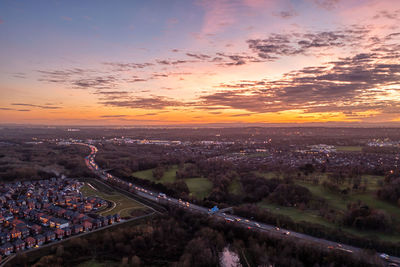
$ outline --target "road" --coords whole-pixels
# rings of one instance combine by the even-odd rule
[[[116,177],[100,169],[98,165],[95,163],[94,159],[98,150],[94,145],[92,145],[81,143],[75,143],[75,144],[87,146],[91,149],[91,153],[85,158],[86,164],[95,174],[105,181],[114,185],[118,185],[119,188],[138,195],[143,198],[162,204],[173,206],[183,207],[191,211],[209,215],[210,211],[208,208],[167,196],[158,193],[133,184]],[[270,234],[280,236],[283,238],[295,238],[319,245],[327,250],[339,250],[348,253],[361,253],[364,249],[327,240],[296,232],[291,231],[245,218],[239,216],[218,212],[211,215],[217,218],[225,221],[231,223]],[[382,263],[386,264],[393,263],[391,266],[400,266],[400,257],[389,256],[384,260],[379,255],[382,253],[377,253],[377,257],[382,259]]]

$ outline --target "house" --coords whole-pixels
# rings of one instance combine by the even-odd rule
[[[83,226],[81,225],[73,225],[72,230],[72,232],[75,234],[79,234],[77,233],[83,232]]]
[[[10,233],[6,232],[1,232],[0,235],[0,242],[3,244],[10,241],[11,237]]]
[[[39,225],[35,224],[31,226],[30,227],[32,234],[36,235],[40,233],[41,233],[42,229],[43,228]]]
[[[102,223],[103,226],[107,226],[109,223],[108,219],[106,218],[108,217],[101,217]]]
[[[89,202],[87,203],[85,203],[83,209],[84,212],[88,212],[92,211],[93,207],[93,204]]]
[[[113,224],[114,222],[114,216],[110,215],[109,215],[106,217],[109,223],[109,224]]]
[[[93,219],[92,222],[94,228],[101,228],[102,226],[102,221],[99,219]]]
[[[64,228],[69,226],[69,222],[63,219],[58,218],[54,217],[50,219],[49,222],[50,227],[60,228]]]
[[[36,245],[36,239],[30,236],[28,237],[27,237],[25,241],[26,241],[26,248],[30,248]]]
[[[14,246],[10,243],[6,242],[8,243],[6,243],[1,246],[0,245],[0,250],[1,254],[6,255],[10,255],[14,250]]]
[[[11,239],[21,238],[22,234],[21,231],[15,228],[14,228],[10,231],[11,237]]]
[[[68,210],[61,208],[58,210],[57,209],[57,213],[56,213],[58,217],[63,217],[64,213]]]
[[[73,218],[74,214],[75,213],[71,210],[67,210],[64,214],[64,218],[69,220]]]
[[[43,242],[44,244],[46,240],[45,236],[44,236],[40,234],[38,235],[37,235],[34,237],[36,241],[36,244],[39,246],[43,244]]]
[[[65,233],[65,236],[69,236],[73,233],[72,232],[71,228],[68,227],[63,229]]]
[[[62,229],[59,228],[54,231],[54,232],[56,236],[56,238],[61,239],[64,237],[65,231]]]
[[[55,240],[56,236],[54,232],[53,231],[49,231],[44,234],[44,235],[46,239],[46,241],[51,241]]]
[[[30,232],[28,228],[26,227],[28,226],[26,226],[22,228],[18,228],[16,229],[20,229],[21,233],[21,237],[23,238],[27,238],[25,237],[29,236]]]
[[[93,226],[93,224],[87,220],[85,220],[82,224],[84,231],[86,232],[91,230]]]
[[[25,241],[21,240],[22,239],[17,239],[17,240],[13,242],[14,250],[16,252],[20,251],[25,249]]]

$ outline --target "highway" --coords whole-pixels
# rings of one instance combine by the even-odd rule
[[[75,143],[75,144],[87,146],[91,149],[91,153],[85,158],[86,164],[90,170],[91,170],[102,179],[114,185],[118,185],[118,188],[125,190],[131,193],[135,193],[143,198],[162,204],[166,205],[182,207],[190,211],[209,215],[211,214],[218,219],[225,220],[226,222],[242,226],[248,229],[256,230],[264,232],[284,238],[295,238],[318,245],[327,250],[339,250],[350,254],[357,253],[361,253],[363,249],[356,247],[315,237],[281,228],[234,215],[218,212],[210,213],[210,209],[191,203],[170,197],[127,182],[108,173],[103,170],[101,170],[94,160],[98,149],[93,145],[81,143]],[[383,266],[400,266],[400,258],[379,253],[377,253],[377,257],[381,259]]]

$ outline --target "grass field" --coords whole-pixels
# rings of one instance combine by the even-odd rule
[[[362,147],[360,146],[337,146],[336,149],[337,151],[346,152],[360,152],[362,151]]]
[[[112,207],[100,212],[100,215],[104,216],[116,214],[120,214],[121,217],[129,217],[131,212],[136,209],[148,209],[138,202],[118,192],[111,189],[111,188],[106,192],[99,187],[95,182],[86,182],[84,186],[80,189],[85,197],[92,196],[96,196],[111,202],[112,203]]]
[[[238,195],[242,193],[242,188],[240,183],[239,180],[235,179],[229,186],[228,189],[229,193],[233,194]]]
[[[203,199],[209,195],[212,189],[212,183],[208,179],[201,177],[197,178],[186,178],[184,179],[192,195],[199,199]],[[150,169],[142,171],[134,172],[131,176],[135,177],[161,183],[163,184],[167,183],[171,183],[176,181],[176,172],[178,169],[178,165],[173,165],[166,171],[165,171],[163,176],[160,180],[156,180],[153,176],[153,169]]]
[[[142,179],[150,180],[154,182],[167,183],[171,183],[175,181],[176,181],[176,171],[178,170],[178,166],[176,165],[174,165],[169,168],[169,169],[165,171],[163,176],[160,180],[156,180],[153,176],[153,169],[150,169],[142,171],[135,172],[131,175]]]
[[[362,183],[366,181],[367,187],[366,192],[362,193],[355,192],[345,196],[329,191],[322,186],[322,182],[327,179],[327,173],[315,173],[311,175],[318,177],[321,183],[317,185],[301,181],[296,181],[294,182],[309,189],[313,196],[324,199],[330,208],[340,211],[345,212],[349,203],[357,202],[359,200],[372,208],[381,210],[392,216],[395,225],[400,222],[400,207],[384,201],[380,200],[376,197],[376,192],[379,187],[379,183],[383,180],[383,176],[365,175],[362,176]],[[309,210],[302,211],[296,208],[290,207],[284,207],[271,203],[267,200],[259,201],[259,206],[268,209],[274,213],[288,216],[296,222],[303,221],[320,224],[332,228],[338,228],[339,226],[326,220],[320,216],[317,211]],[[390,234],[367,231],[358,231],[352,228],[342,228],[341,229],[358,236],[370,236],[374,235],[382,240],[400,242],[400,234]],[[265,173],[256,173],[268,179],[279,176],[278,174],[273,172],[269,172]],[[340,186],[344,188],[351,185],[346,183]]]
[[[185,179],[185,181],[189,189],[191,194],[192,194],[198,199],[202,199],[210,194],[212,189],[212,184],[208,179],[204,178],[191,178],[189,179]]]
[[[284,215],[289,217],[295,222],[300,222],[302,221],[322,225],[329,228],[341,229],[343,231],[352,234],[356,236],[365,237],[371,237],[378,238],[381,240],[391,242],[400,242],[400,234],[397,233],[395,234],[378,232],[374,231],[359,231],[349,227],[342,227],[328,221],[318,215],[316,211],[307,210],[303,211],[293,207],[284,207],[271,203],[266,200],[264,200],[258,203],[259,206],[268,210],[272,213],[277,214]]]

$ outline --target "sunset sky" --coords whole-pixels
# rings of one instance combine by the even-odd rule
[[[0,123],[67,125],[164,125],[226,123],[339,123],[387,123],[400,124],[400,0],[203,0],[89,1],[73,0],[33,1],[1,0],[0,5]]]

